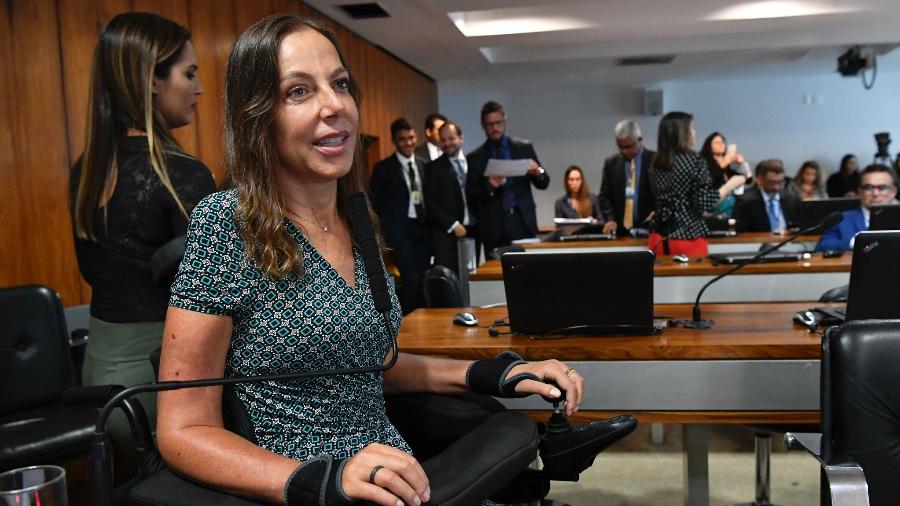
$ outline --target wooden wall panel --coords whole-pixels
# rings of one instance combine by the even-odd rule
[[[273,13],[292,12],[321,19],[338,33],[352,71],[362,87],[362,132],[380,139],[370,150],[370,164],[392,153],[388,124],[403,115],[421,132],[423,117],[437,107],[437,90],[434,82],[298,0],[16,0],[0,2],[0,102],[0,229],[0,278],[0,286],[30,283],[44,283],[60,292],[66,305],[90,302],[89,287],[81,280],[74,257],[69,211],[68,178],[70,167],[82,152],[92,54],[102,28],[117,13],[135,10],[155,12],[190,27],[200,68],[199,77],[204,90],[192,125],[176,130],[175,135],[187,152],[196,156],[212,170],[218,184],[222,184],[224,72],[231,46],[240,31],[265,16]]]
[[[60,81],[62,74],[59,38],[45,35],[59,33],[55,0],[14,0],[2,3],[3,18],[8,24],[4,37],[12,36],[12,42],[4,50],[4,79],[12,92],[6,96],[13,100],[11,113],[0,118],[0,131],[12,132],[12,144],[5,144],[0,150],[13,152],[11,162],[0,167],[3,181],[12,173],[16,183],[0,189],[3,207],[9,205],[7,192],[18,192],[18,198],[9,199],[15,206],[8,221],[4,221],[2,243],[16,258],[11,262],[12,272],[6,264],[0,267],[4,284],[42,283],[56,289],[68,305],[81,301],[81,290],[75,259],[69,215],[67,189],[69,166],[69,157],[65,118],[66,110]],[[18,226],[7,229],[7,224],[18,221]]]

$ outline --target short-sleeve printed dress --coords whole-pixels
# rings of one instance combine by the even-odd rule
[[[276,280],[262,273],[245,253],[245,244],[235,225],[236,190],[229,190],[209,195],[194,208],[188,233],[186,254],[172,289],[170,306],[205,313],[232,317],[233,331],[225,369],[225,376],[247,376],[377,365],[383,362],[390,349],[390,340],[381,315],[375,310],[364,265],[354,246],[355,282],[352,289],[288,219],[283,224],[302,248],[305,274]],[[302,461],[323,453],[339,458],[349,458],[370,443],[376,442],[412,452],[385,414],[382,373],[366,373],[283,382],[269,382],[237,385],[234,390],[248,411],[259,444],[270,451]],[[391,317],[395,333],[399,329],[401,318],[394,290]]]

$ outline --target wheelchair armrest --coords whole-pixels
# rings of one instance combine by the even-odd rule
[[[869,504],[867,483],[862,467],[846,454],[822,455],[822,433],[795,433],[787,432],[784,437],[784,443],[787,450],[803,449],[812,455],[820,464],[828,479],[832,500],[831,504],[837,506],[846,505]]]

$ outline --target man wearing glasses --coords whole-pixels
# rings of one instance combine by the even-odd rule
[[[897,194],[897,184],[894,173],[889,167],[879,164],[873,164],[865,168],[861,174],[861,182],[859,189],[861,208],[843,212],[844,219],[824,232],[816,247],[816,251],[835,250],[839,251],[852,249],[855,236],[858,232],[868,230],[870,209],[873,205],[892,204]]]
[[[509,245],[513,240],[537,236],[536,207],[531,190],[531,186],[541,190],[548,188],[550,177],[541,166],[531,142],[510,137],[506,133],[506,116],[501,104],[490,100],[482,107],[481,124],[488,140],[466,156],[472,176],[467,179],[467,197],[477,210],[481,239],[488,254],[496,247]],[[531,160],[527,175],[517,177],[483,176],[491,158],[511,160]]]
[[[788,228],[796,224],[799,217],[800,199],[793,194],[785,190],[784,185],[785,176],[783,162],[777,158],[760,161],[755,170],[756,186],[748,191],[738,199],[734,209],[733,216],[736,220],[736,227],[738,232],[769,232],[780,234],[786,233]]]

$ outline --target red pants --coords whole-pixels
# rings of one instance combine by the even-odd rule
[[[706,238],[697,238],[693,239],[668,239],[669,249],[668,255],[673,255],[682,254],[690,256],[708,256],[708,243]],[[651,232],[648,238],[648,248],[657,256],[663,255],[663,243],[662,236],[657,233]]]

